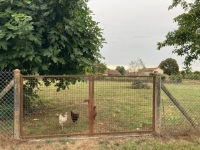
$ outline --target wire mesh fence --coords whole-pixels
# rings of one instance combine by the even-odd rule
[[[0,133],[6,136],[12,136],[13,134],[14,124],[13,120],[14,108],[14,88],[12,87],[10,88],[9,86],[13,86],[9,84],[13,81],[14,75],[12,71],[0,71]]]
[[[153,131],[153,125],[155,120],[153,120],[154,111],[153,96],[153,77],[149,76],[144,77],[128,76],[120,76],[116,77],[112,76],[94,76],[93,80],[91,80],[90,76],[22,76],[21,85],[23,85],[21,104],[21,137],[57,136],[64,135],[87,135],[91,133],[96,134],[138,132],[146,132]],[[199,90],[200,86],[200,82],[198,78],[183,78],[179,76],[174,76],[162,78],[161,84],[167,89],[171,96],[167,95],[165,91],[161,90],[161,97],[162,107],[161,111],[162,123],[162,133],[167,134],[184,134],[192,131],[195,132],[200,129],[200,118],[199,114],[200,102],[200,94]],[[13,80],[13,71],[0,71],[0,132],[6,135],[12,136],[14,125],[13,121],[14,105],[14,89],[11,83]],[[94,114],[96,114],[91,127],[91,114],[90,110],[94,104],[95,107]],[[92,105],[90,101],[95,101]],[[91,81],[93,86],[91,87]]]
[[[152,131],[152,117],[153,113],[152,110],[153,78],[151,77],[136,78],[134,77],[96,77],[92,82],[89,76],[41,76],[37,77],[33,76],[23,76],[23,104],[22,129],[21,133],[22,137],[58,136],[65,135],[75,135],[90,134],[91,130],[95,134],[119,132]],[[91,93],[94,97],[94,103],[96,116],[94,120],[94,130],[91,128],[89,110],[91,98]],[[89,83],[94,83],[94,88],[92,91]]]
[[[176,76],[168,77],[163,81],[163,83],[168,90],[169,90],[171,94],[178,103],[182,109],[179,108],[164,92],[164,91],[161,92],[162,110],[162,132],[165,134],[171,134],[169,135],[178,134],[188,134],[192,132],[198,132],[196,131],[200,129],[200,114],[199,116],[200,110],[200,91],[199,93],[200,87],[200,81],[196,78],[190,77],[190,79],[186,79],[179,75]],[[188,118],[184,115],[187,114]]]

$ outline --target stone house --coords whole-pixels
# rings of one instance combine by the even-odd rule
[[[161,68],[157,67],[155,68],[145,68],[144,73],[145,75],[149,75],[151,73],[160,74],[164,74],[164,72]]]

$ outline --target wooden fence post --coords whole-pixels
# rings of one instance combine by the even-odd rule
[[[94,112],[94,76],[90,76],[89,79],[89,133],[92,137],[94,130],[93,132],[94,128],[94,120],[93,118],[94,114],[93,116]]]
[[[20,137],[20,70],[16,69],[15,71],[14,69],[14,137],[15,139],[19,139]]]
[[[161,97],[160,99],[161,93],[160,95],[161,89],[161,77],[159,76],[154,76],[154,122],[155,120],[154,125],[154,131],[156,134],[160,134],[161,132]]]

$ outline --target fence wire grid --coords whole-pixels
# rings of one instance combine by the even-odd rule
[[[95,122],[94,132],[97,133],[122,132],[145,131],[152,131],[152,126],[153,104],[153,78],[151,77],[104,77],[98,78],[98,76],[95,80],[94,92],[95,94],[95,104],[98,114],[97,120]]]
[[[169,77],[164,80],[163,83],[168,90],[175,99],[183,109],[182,111],[175,105],[171,99],[165,94],[163,90],[162,90],[161,94],[162,110],[162,134],[177,135],[194,133],[198,133],[200,130],[200,114],[199,116],[200,110],[200,91],[199,93],[200,87],[200,80],[195,78],[185,79],[177,75],[178,76],[174,76],[171,78]],[[188,117],[189,118],[184,117],[186,116],[181,112],[184,111]]]
[[[140,78],[130,77],[95,77],[93,81],[87,76],[82,76],[76,77],[72,76],[64,77],[47,77],[49,76],[33,77],[23,76],[23,81],[24,86],[23,93],[23,107],[22,134],[23,137],[30,137],[70,135],[81,135],[83,134],[88,135],[92,129],[93,134],[113,133],[122,132],[152,131],[152,119],[153,111],[152,109],[153,101],[152,97],[153,93],[153,77],[147,77]],[[94,118],[93,129],[90,128],[89,105],[90,94],[94,95],[94,106],[97,108],[93,111],[97,116]],[[91,91],[90,82],[94,83],[94,89]],[[78,115],[71,115],[72,112]],[[39,83],[37,87],[35,83]],[[63,116],[66,114],[67,117]],[[62,117],[58,116],[62,115]]]
[[[94,83],[93,91],[91,91],[90,82],[90,76],[22,76],[22,80],[20,84],[23,85],[21,104],[22,113],[21,122],[21,133],[19,133],[25,137],[38,136],[82,135],[83,134],[87,135],[91,132],[90,115],[90,107],[89,103],[91,92],[94,98],[94,106],[97,108],[93,111],[97,114],[94,120],[92,131],[93,134],[115,133],[151,131],[153,130],[153,77],[149,76],[143,77],[134,77],[122,76],[118,77],[104,76],[95,76],[92,82]],[[173,135],[174,134],[182,134],[200,131],[200,118],[199,114],[200,102],[200,80],[196,78],[180,78],[180,76],[174,76],[172,77],[161,78],[163,84],[177,102],[179,107],[174,102],[163,90],[160,90],[161,102],[161,133]],[[0,71],[0,132],[4,135],[12,136],[14,127],[13,119],[14,109],[14,89],[13,87],[5,93],[3,91],[14,78],[14,75],[12,71]],[[72,119],[71,114],[72,112],[79,115],[74,115],[76,119]],[[67,117],[66,122],[64,118],[65,113]]]
[[[1,134],[5,135],[6,136],[13,136],[14,124],[13,120],[14,112],[14,88],[12,87],[6,94],[2,92],[14,78],[14,74],[13,71],[0,71],[0,130]]]

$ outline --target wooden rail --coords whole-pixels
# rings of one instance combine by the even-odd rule
[[[14,86],[14,80],[11,80],[9,84],[1,91],[0,95],[0,99],[4,97],[3,96]]]

